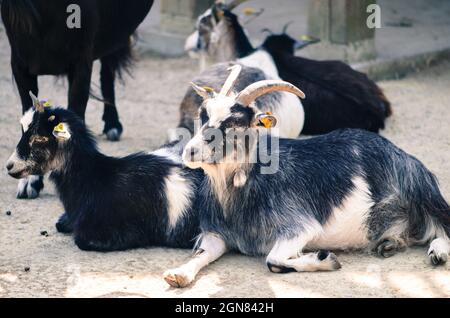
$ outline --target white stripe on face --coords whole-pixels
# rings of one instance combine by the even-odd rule
[[[218,128],[221,122],[230,117],[231,113],[231,109],[235,104],[235,96],[227,96],[217,95],[216,97],[207,101],[205,106],[208,113],[209,118],[208,125],[209,127]]]
[[[21,124],[24,132],[26,132],[29,128],[30,124],[31,125],[35,111],[33,108],[30,108],[23,116],[20,121]]]

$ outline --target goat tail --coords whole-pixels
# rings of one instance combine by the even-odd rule
[[[410,227],[409,225],[410,236],[418,242],[425,243],[437,237],[450,238],[450,207],[441,193],[437,179],[434,174],[427,169],[423,164],[416,160],[410,167],[413,169],[408,172],[405,179],[406,192],[410,203]]]
[[[124,73],[131,76],[131,72],[130,71],[133,66],[136,59],[135,57],[133,47],[137,37],[134,33],[130,38],[127,43],[122,46],[121,47],[102,59],[102,64],[107,63],[108,65],[120,80],[123,81],[123,77]]]
[[[35,33],[37,29],[41,22],[41,18],[39,13],[37,9],[32,0],[2,0],[0,3],[5,25],[9,26],[11,30],[11,34],[20,31],[25,31],[31,34]]]
[[[385,118],[389,117],[391,116],[393,112],[392,109],[391,104],[387,98],[384,94],[382,90],[379,88],[378,96],[381,101],[382,105],[383,105]]]

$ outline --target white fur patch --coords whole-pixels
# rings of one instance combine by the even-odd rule
[[[268,79],[280,79],[279,74],[273,59],[270,54],[266,51],[260,49],[250,55],[240,59],[237,59],[239,63],[245,66],[250,67],[261,69],[265,74]]]
[[[304,121],[304,110],[300,99],[295,95],[285,92],[280,92],[282,97],[281,101],[275,105],[264,105],[264,108],[260,109],[262,111],[271,111],[278,121],[277,127],[279,130],[280,137],[285,138],[297,138],[303,129]],[[282,80],[279,76],[278,71],[271,55],[264,50],[259,50],[248,56],[238,60],[238,62],[245,66],[257,68],[261,69],[264,72],[267,79],[274,79]]]
[[[170,151],[168,148],[161,148],[149,153],[150,154],[165,158],[166,159],[170,160],[175,163],[180,164],[182,163],[181,157],[175,153]]]
[[[209,117],[209,126],[217,129],[220,125],[220,123],[231,115],[231,107],[235,105],[235,97],[232,93],[231,96],[218,95],[214,98],[206,101],[206,107]]]
[[[334,208],[329,220],[323,227],[323,232],[306,245],[308,249],[329,249],[333,250],[358,249],[367,247],[369,243],[368,236],[368,232],[366,226],[366,221],[373,203],[370,196],[370,192],[366,181],[360,177],[356,177],[352,180],[355,187],[353,191],[347,196],[339,207]]]
[[[191,182],[180,174],[180,168],[172,168],[171,172],[165,179],[165,192],[168,203],[168,212],[169,224],[171,228],[175,227],[177,222],[184,214],[190,206],[193,194],[193,191]]]
[[[30,124],[31,125],[33,118],[35,112],[33,108],[30,108],[23,116],[20,121],[23,131],[26,132],[29,128]]]
[[[40,177],[35,175],[31,175],[27,177],[19,180],[18,186],[17,193],[22,193],[26,192],[28,198],[33,198],[37,196],[37,192],[32,186],[33,183],[38,181]]]
[[[186,39],[184,49],[187,52],[196,51],[199,39],[199,35],[198,31],[195,31]]]
[[[279,130],[280,137],[285,138],[297,138],[300,134],[303,128],[305,116],[303,107],[300,100],[297,96],[290,93],[284,92],[279,92],[282,94],[282,98],[279,104],[271,109],[273,115],[277,118],[278,122],[276,128],[280,129]]]

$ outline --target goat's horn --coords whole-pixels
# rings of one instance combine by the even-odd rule
[[[35,95],[30,91],[29,90],[29,94],[33,102],[33,106],[34,106],[36,111],[41,113],[44,112],[44,107],[43,105]]]
[[[255,100],[259,97],[268,93],[276,91],[283,91],[295,94],[301,98],[305,98],[305,95],[302,91],[292,84],[284,81],[278,80],[263,80],[252,84],[248,86],[237,95],[236,102],[244,106],[248,106]]]
[[[273,35],[273,31],[272,31],[268,28],[264,28],[260,31],[263,33],[267,32],[269,35]]]
[[[294,21],[290,21],[284,25],[282,31],[283,35],[284,34],[286,33],[288,28]]]
[[[240,4],[245,2],[249,0],[233,0],[235,1],[231,1],[227,6],[228,10],[232,11],[232,10],[240,5]]]
[[[236,64],[231,67],[227,69],[230,71],[232,71],[231,72],[224,84],[219,94],[226,96],[228,96],[231,92],[237,80],[242,69],[242,67],[238,64]]]
[[[215,93],[213,89],[212,88],[208,88],[202,87],[192,82],[190,84],[197,94],[201,96],[202,98],[207,99],[211,98],[214,94]]]

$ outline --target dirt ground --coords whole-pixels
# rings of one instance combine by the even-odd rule
[[[294,273],[283,275],[272,274],[267,269],[262,258],[253,258],[234,254],[225,256],[202,272],[193,286],[182,290],[169,288],[161,277],[164,270],[182,264],[189,256],[191,251],[163,248],[152,248],[104,254],[80,251],[74,244],[71,236],[57,233],[54,224],[63,209],[50,182],[46,181],[45,188],[37,200],[25,201],[15,199],[17,181],[8,176],[3,166],[20,137],[20,108],[17,94],[12,82],[9,65],[9,49],[0,29],[0,168],[0,297],[257,297],[450,297],[450,265],[433,269],[428,262],[425,248],[414,248],[388,259],[381,259],[361,253],[337,253],[343,268],[337,272],[321,273]],[[398,81],[387,81],[380,83],[393,104],[394,114],[382,134],[407,151],[420,159],[438,176],[444,196],[450,201],[450,63],[445,63]],[[117,86],[119,109],[125,130],[123,138],[119,143],[111,143],[99,136],[100,147],[106,154],[123,155],[136,151],[154,149],[165,141],[167,129],[177,125],[178,107],[189,81],[197,71],[196,62],[188,59],[162,59],[148,56],[137,64],[133,78],[126,78],[126,86]],[[41,97],[50,99],[57,104],[66,104],[66,85],[64,79],[40,78]],[[103,128],[101,119],[102,105],[92,100],[88,106],[87,123],[97,135]],[[98,71],[93,78],[98,92]],[[49,232],[48,238],[39,234],[44,230]],[[5,214],[9,210],[13,213],[9,216]]]

